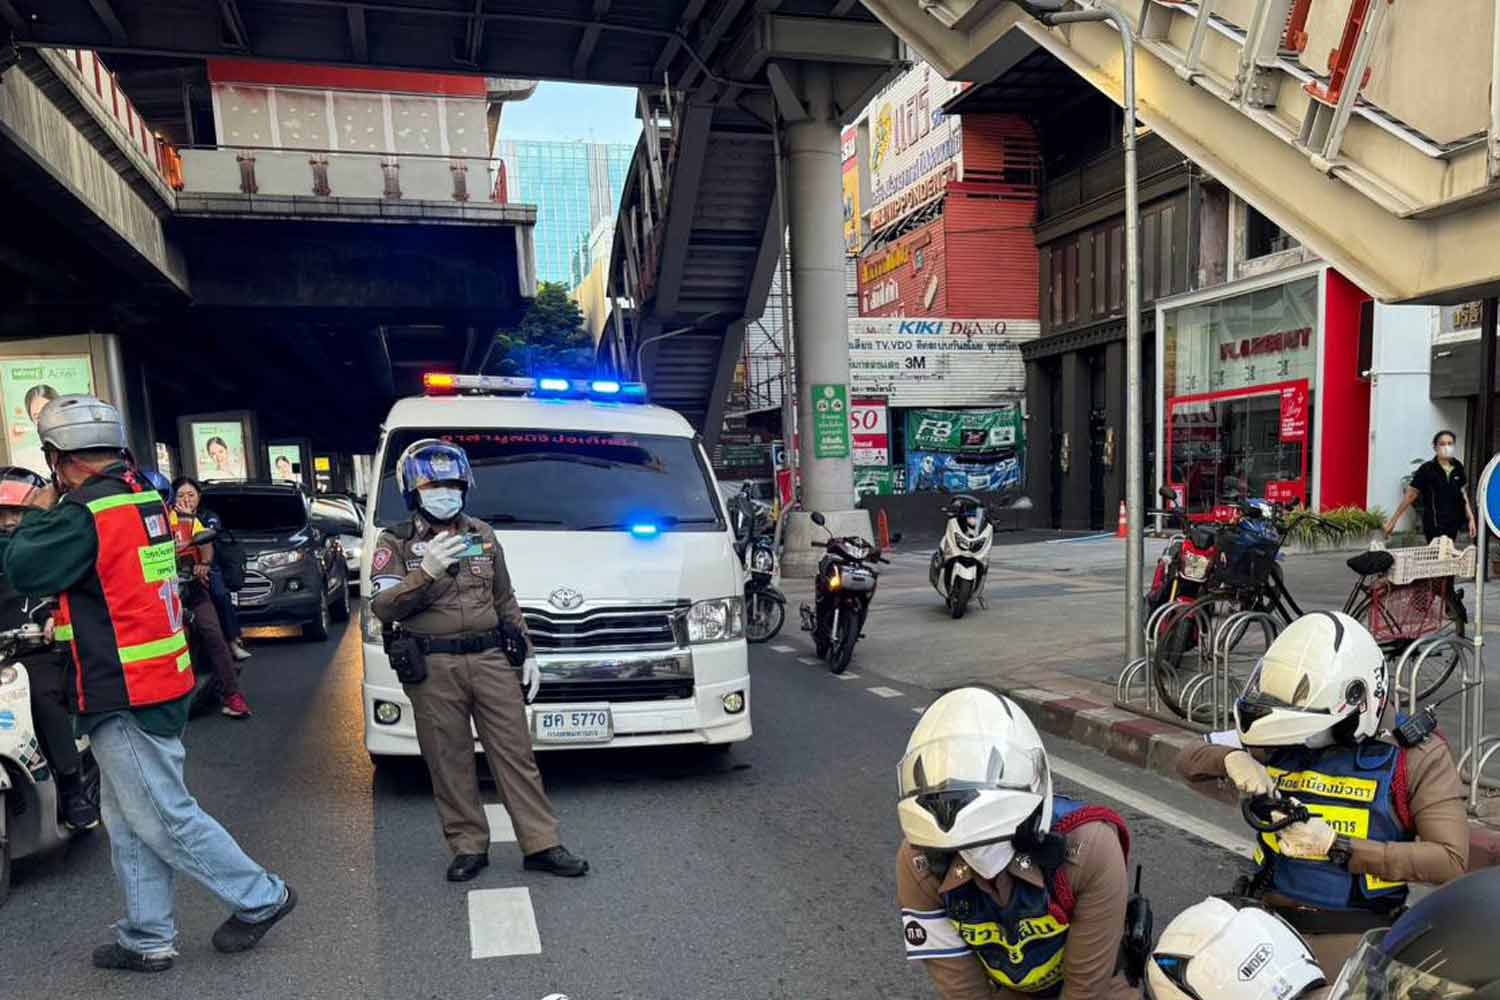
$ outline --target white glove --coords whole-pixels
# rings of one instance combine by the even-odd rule
[[[1249,753],[1242,750],[1234,750],[1224,757],[1224,765],[1227,776],[1241,793],[1248,797],[1271,795],[1276,789],[1276,785],[1266,768]]]
[[[1319,859],[1326,858],[1336,839],[1336,832],[1322,819],[1316,816],[1309,820],[1292,824],[1279,832],[1277,836],[1281,852],[1288,857],[1304,859]]]
[[[521,668],[521,684],[525,694],[525,701],[528,705],[535,700],[542,681],[542,673],[537,660],[534,656],[530,656],[525,659]]]
[[[428,542],[421,561],[421,569],[429,578],[436,580],[442,577],[450,566],[454,565],[467,546],[467,542],[463,536],[447,532],[442,532]]]

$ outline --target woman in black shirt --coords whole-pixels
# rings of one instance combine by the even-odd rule
[[[1470,537],[1476,536],[1476,522],[1468,494],[1466,472],[1461,462],[1453,457],[1455,436],[1451,431],[1441,430],[1433,438],[1435,457],[1418,468],[1401,503],[1384,528],[1386,535],[1390,535],[1406,510],[1420,499],[1424,534],[1429,542],[1440,536],[1446,536],[1455,541],[1466,525]]]

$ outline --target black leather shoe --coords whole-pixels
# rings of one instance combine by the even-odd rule
[[[255,947],[264,935],[278,922],[293,911],[299,898],[291,885],[287,883],[285,899],[279,908],[267,919],[253,923],[243,920],[236,915],[230,917],[213,933],[212,942],[215,949],[222,953],[237,953],[247,951]]]
[[[459,854],[454,857],[447,870],[446,877],[450,882],[463,882],[471,880],[477,876],[481,870],[488,866],[489,858],[487,854]]]
[[[147,956],[130,950],[113,942],[97,947],[92,954],[92,965],[97,968],[152,973],[167,971],[173,966],[174,960],[171,955],[155,956]]]
[[[523,865],[526,870],[541,871],[564,877],[578,877],[587,874],[591,870],[588,862],[574,855],[565,846],[560,845],[525,856]]]

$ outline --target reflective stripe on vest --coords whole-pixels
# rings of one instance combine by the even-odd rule
[[[1071,923],[1073,897],[1065,866],[1054,875],[1052,891],[1016,879],[1009,903],[1002,906],[972,879],[944,895],[945,912],[958,932],[993,981],[1003,989],[1039,996],[1055,995],[1061,989],[1066,940]],[[1081,803],[1058,795],[1054,799],[1053,833],[1065,835],[1085,823],[1103,820],[1114,824],[1128,853],[1128,838],[1122,820],[1110,811],[1086,807]]]
[[[176,554],[166,509],[160,495],[146,487],[132,474],[119,469],[97,476],[64,498],[88,511],[98,539],[98,551],[93,570],[61,596],[54,636],[69,644],[72,654],[70,699],[76,712],[91,713],[147,706],[174,700],[192,691],[193,678],[176,575]]]
[[[1267,769],[1283,792],[1295,797],[1339,834],[1379,842],[1398,842],[1414,840],[1414,835],[1401,821],[1395,799],[1394,780],[1403,751],[1383,742],[1366,741],[1353,748],[1337,747],[1317,751],[1301,748],[1279,751],[1271,756]],[[1407,884],[1352,873],[1324,859],[1297,859],[1282,855],[1277,835],[1265,832],[1258,837],[1255,860],[1270,867],[1272,875],[1268,888],[1303,904],[1321,909],[1361,909],[1383,912],[1400,904],[1407,894]]]

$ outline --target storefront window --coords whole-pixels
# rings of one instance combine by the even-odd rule
[[[1307,503],[1310,493],[1307,470],[1319,342],[1318,277],[1312,276],[1210,302],[1163,310],[1167,482],[1177,490],[1190,514],[1205,514],[1222,504],[1255,497],[1288,503]]]

